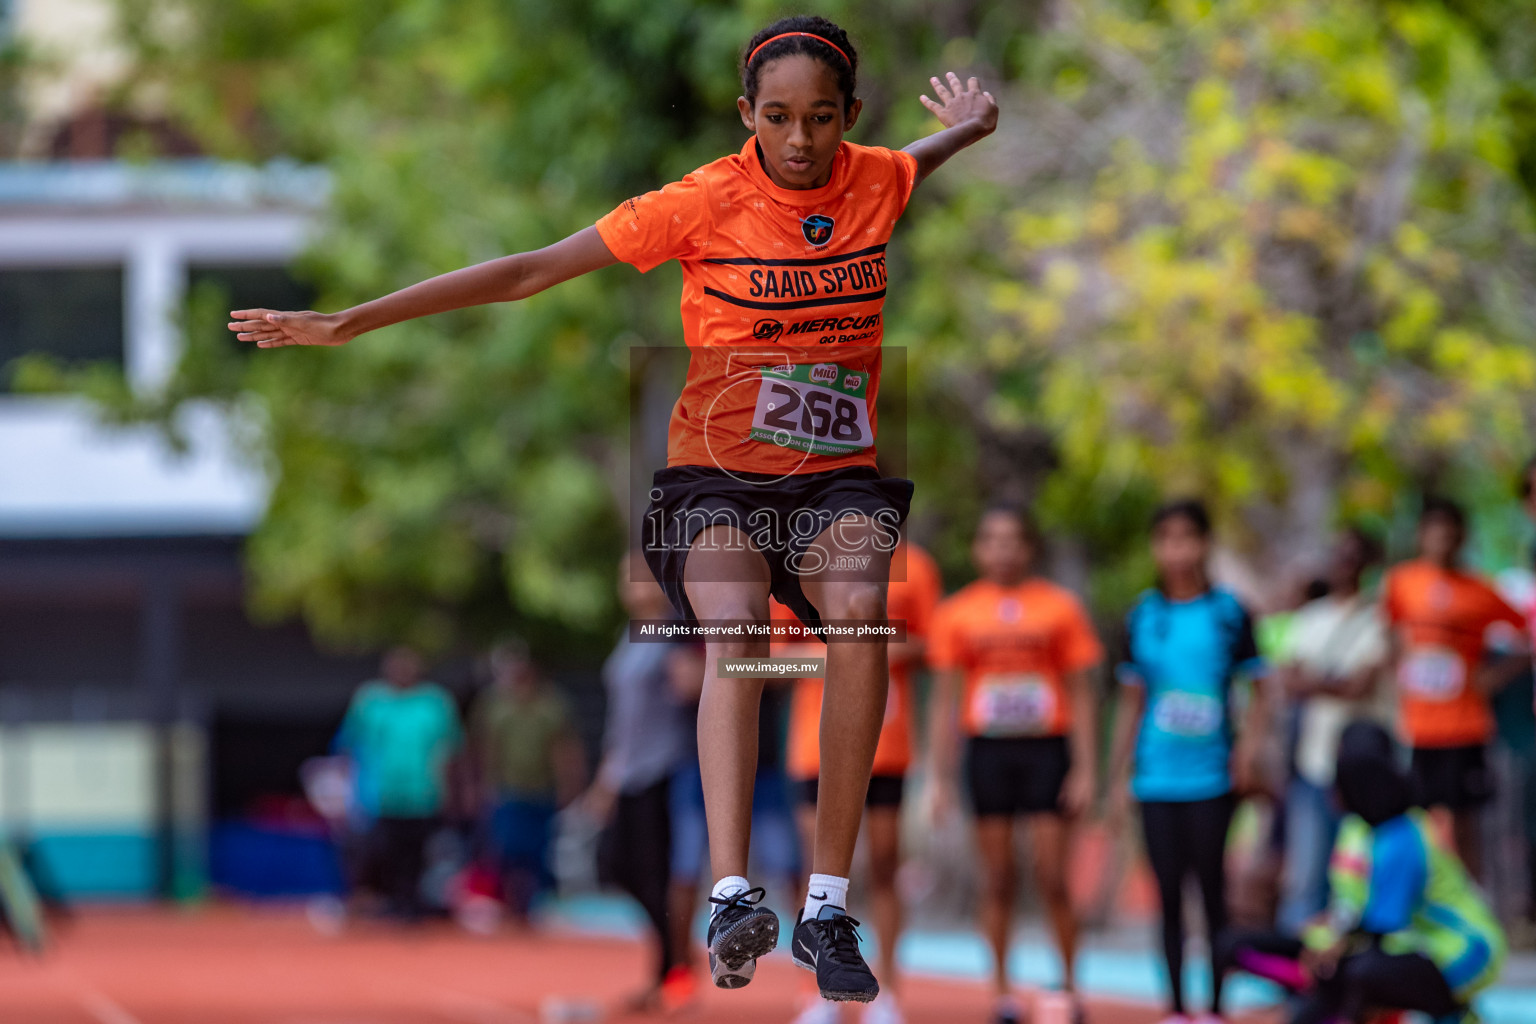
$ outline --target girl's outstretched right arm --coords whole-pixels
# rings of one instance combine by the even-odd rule
[[[570,279],[618,262],[595,228],[590,226],[554,244],[539,250],[506,256],[435,277],[338,313],[288,312],[257,308],[230,312],[233,319],[227,326],[241,341],[252,342],[263,348],[297,345],[341,345],[364,333],[407,320],[471,306],[522,299]]]

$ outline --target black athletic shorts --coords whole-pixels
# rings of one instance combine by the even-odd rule
[[[897,529],[907,517],[914,486],[910,479],[882,478],[872,467],[853,467],[786,476],[729,472],[718,467],[676,466],[656,471],[643,529],[642,543],[647,563],[676,610],[689,624],[698,622],[684,590],[684,566],[691,545],[698,534],[711,525],[730,525],[744,531],[769,562],[771,593],[811,628],[820,625],[820,618],[803,593],[795,566],[813,540],[836,520],[851,512],[870,516],[889,526],[893,546]]]
[[[1060,813],[1061,792],[1071,764],[1070,748],[1066,736],[1009,738],[973,737],[968,742],[966,770],[974,812],[979,817],[1024,815],[1038,813]]]
[[[874,775],[870,780],[865,802],[865,806],[871,808],[900,808],[904,793],[904,776]],[[799,804],[815,807],[819,791],[819,780],[815,778],[794,781],[794,795]]]
[[[1475,745],[1443,748],[1416,748],[1412,749],[1411,772],[1419,801],[1426,807],[1442,806],[1453,809],[1481,807],[1491,800],[1494,793],[1493,777],[1487,765],[1485,746]]]

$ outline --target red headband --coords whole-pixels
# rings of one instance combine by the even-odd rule
[[[812,33],[800,31],[792,31],[773,36],[757,46],[748,56],[745,63],[748,67],[762,49],[773,42],[786,38],[800,36],[814,39],[825,44],[838,53],[851,68],[852,62],[843,50],[830,41],[819,35]]]

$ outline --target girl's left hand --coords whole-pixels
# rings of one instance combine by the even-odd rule
[[[921,102],[948,128],[972,122],[986,135],[994,132],[998,121],[998,107],[991,94],[982,90],[978,78],[972,77],[963,85],[956,73],[950,72],[946,74],[947,84],[936,76],[930,79],[937,101],[925,95],[920,97]]]

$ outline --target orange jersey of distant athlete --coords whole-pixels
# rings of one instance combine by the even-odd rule
[[[1068,735],[1072,722],[1072,700],[1065,681],[1068,674],[1089,668],[1103,660],[1103,650],[1087,614],[1073,593],[1045,580],[1031,578],[1008,588],[982,579],[969,585],[938,606],[928,644],[929,662],[934,671],[959,670],[963,675],[961,723],[967,735],[1008,737]]]
[[[875,465],[875,412],[887,280],[885,246],[916,184],[916,160],[904,152],[843,142],[836,153],[828,185],[811,191],[780,188],[764,172],[754,135],[738,154],[719,159],[658,190],[627,201],[597,222],[597,230],[615,257],[644,271],[675,258],[683,269],[681,317],[691,362],[668,429],[668,465],[716,466],[733,471],[779,475]],[[768,368],[786,367],[777,378]]]
[[[1511,635],[1526,628],[1526,620],[1488,584],[1465,572],[1447,571],[1424,560],[1402,564],[1388,573],[1383,586],[1384,613],[1400,638],[1397,684],[1405,737],[1414,747],[1444,747],[1481,745],[1491,740],[1495,728],[1489,700],[1476,685],[1477,672],[1489,645],[1490,629],[1502,625],[1511,628]]]
[[[942,582],[936,563],[923,548],[903,542],[892,559],[898,566],[905,551],[905,580],[892,580],[888,589],[887,618],[904,621],[909,639],[926,639],[934,611],[942,597]],[[912,761],[912,672],[920,663],[892,660],[890,667],[890,687],[872,772],[876,776],[904,776]],[[823,679],[797,679],[792,697],[787,760],[788,775],[794,779],[813,779],[819,776],[819,727],[822,709]],[[775,655],[825,657],[826,646],[819,643],[774,650]],[[788,609],[774,602],[774,616],[792,616]]]

